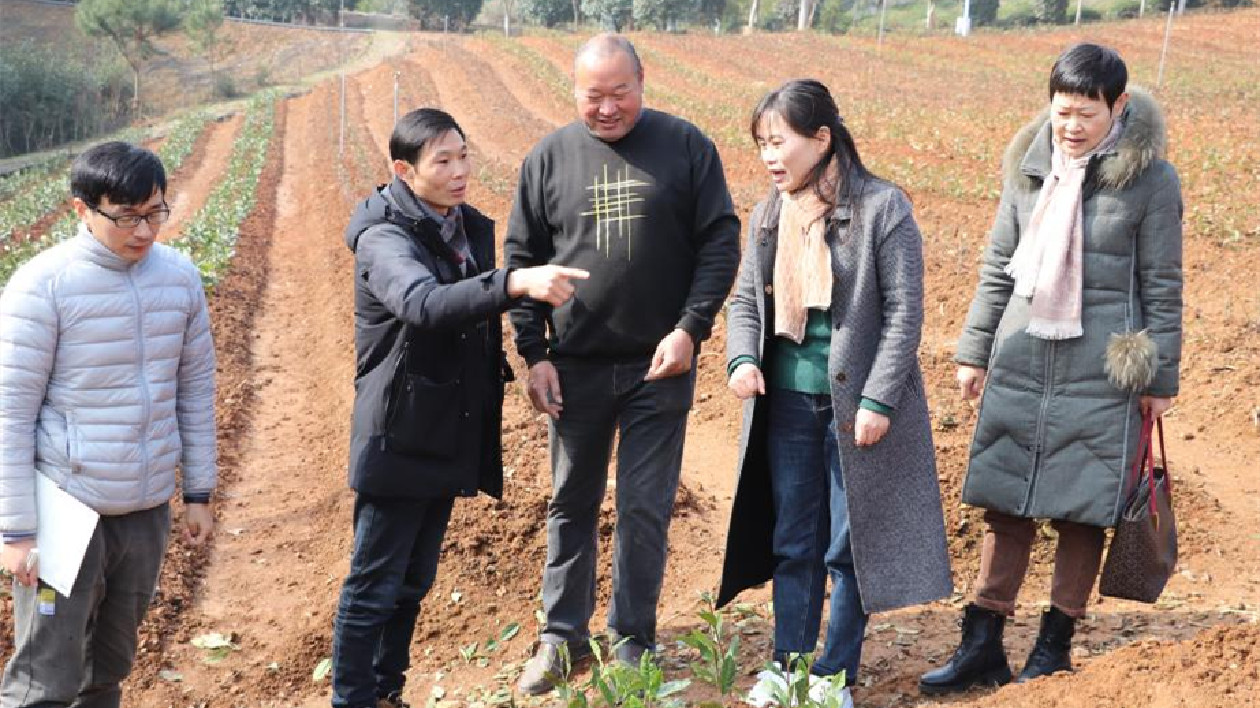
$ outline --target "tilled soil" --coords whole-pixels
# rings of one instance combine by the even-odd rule
[[[353,204],[386,176],[394,71],[398,71],[403,109],[440,104],[462,121],[478,165],[471,201],[505,228],[518,161],[562,116],[552,107],[564,98],[523,59],[491,41],[438,39],[346,80],[349,131],[338,156],[338,82],[328,82],[287,103],[256,211],[243,231],[235,270],[215,295],[216,336],[220,349],[223,476],[218,533],[209,555],[174,548],[127,703],[139,706],[327,706],[327,682],[311,675],[330,650],[332,617],[350,546],[352,494],[344,487],[353,365],[350,254],[340,235]],[[910,189],[927,247],[927,320],[921,356],[928,384],[956,588],[952,599],[871,618],[859,706],[1190,706],[1216,708],[1256,706],[1260,544],[1260,437],[1251,419],[1260,380],[1260,322],[1255,241],[1230,242],[1192,229],[1187,232],[1187,338],[1182,397],[1168,421],[1182,546],[1181,567],[1158,606],[1097,599],[1078,628],[1074,654],[1078,674],[949,699],[927,700],[916,693],[917,674],[945,660],[957,640],[957,619],[978,565],[980,514],[958,504],[974,410],[957,400],[951,350],[969,300],[993,202],[927,186]],[[438,577],[417,625],[407,698],[416,705],[439,695],[450,705],[472,705],[513,680],[535,637],[549,472],[545,423],[515,386],[505,401],[504,437],[507,491],[503,502],[481,497],[457,502]],[[693,656],[675,645],[678,636],[699,626],[700,593],[715,587],[732,489],[740,410],[724,386],[721,324],[703,353],[660,611],[664,664],[677,677]],[[730,57],[731,69],[714,74],[729,87],[761,70],[801,76],[832,39],[753,37],[733,52],[731,38],[662,38],[636,37],[669,98],[699,89],[687,66]],[[881,80],[903,82],[908,95],[929,95],[931,57],[971,56],[969,46],[900,40],[890,48],[891,68],[871,69],[853,86],[828,76],[828,82],[858,92],[878,90]],[[764,190],[764,179],[727,119],[702,113],[723,102],[721,93],[677,109],[707,129],[715,125],[741,215]],[[1029,650],[1047,595],[1052,533],[1047,527],[1007,642],[1017,669]],[[742,632],[741,688],[770,652],[769,592],[747,592],[730,618]],[[941,139],[932,126],[891,126],[865,114],[854,119],[873,133],[871,154],[893,166],[918,144]],[[986,66],[1002,67],[1029,42],[1041,53],[1055,53],[1066,35],[1033,35],[1033,40],[1003,37],[974,50]],[[1241,150],[1230,135],[1197,134],[1185,89],[1169,99],[1174,134]],[[212,664],[188,640],[209,631],[233,635],[239,650]],[[1028,116],[1021,106],[985,117],[1000,143]],[[1241,32],[1231,25],[1260,22],[1253,12],[1195,19],[1203,31]],[[571,42],[532,38],[522,43],[559,68]],[[1155,41],[1145,23],[1110,30],[1119,42]],[[616,515],[606,501],[599,531],[605,558]],[[993,183],[996,155],[986,165],[958,164],[958,169]],[[857,44],[845,61],[878,54],[873,44]],[[605,559],[599,588],[600,608],[606,607],[609,571]],[[693,700],[716,697],[698,685],[687,694]],[[1242,213],[1240,202],[1228,202],[1225,215]],[[1191,175],[1191,191],[1207,178]]]
[[[170,203],[171,217],[160,235],[161,240],[175,239],[180,236],[186,222],[201,210],[229,165],[236,135],[244,121],[244,114],[236,113],[221,120],[208,123],[179,171],[171,177],[168,191],[174,196]]]

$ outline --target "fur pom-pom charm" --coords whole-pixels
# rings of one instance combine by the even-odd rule
[[[1110,382],[1119,389],[1140,392],[1146,389],[1153,380],[1157,363],[1157,345],[1149,336],[1147,330],[1135,332],[1114,333],[1110,336],[1105,356],[1104,368],[1109,377]]]

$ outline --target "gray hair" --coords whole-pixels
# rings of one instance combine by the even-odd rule
[[[629,56],[635,72],[640,79],[643,75],[643,69],[641,61],[631,41],[623,35],[612,33],[602,33],[585,41],[577,51],[574,62],[574,76],[576,77],[578,64],[584,59],[589,58],[603,59],[614,55],[619,52]]]

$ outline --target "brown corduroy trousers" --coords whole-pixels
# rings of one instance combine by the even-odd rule
[[[981,607],[1008,615],[1013,614],[1017,595],[1027,572],[1032,545],[1036,538],[1036,519],[1016,517],[988,509],[983,516],[987,526],[982,548],[981,565],[974,602]],[[1051,603],[1070,617],[1079,617],[1083,615],[1100,567],[1105,537],[1104,528],[1062,520],[1055,520],[1051,522],[1058,535],[1051,589]]]

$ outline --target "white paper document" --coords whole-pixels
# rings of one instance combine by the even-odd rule
[[[37,523],[36,545],[39,550],[38,571],[40,579],[63,596],[69,597],[99,519],[98,513],[58,487],[54,482],[42,473],[36,473],[36,491]]]

